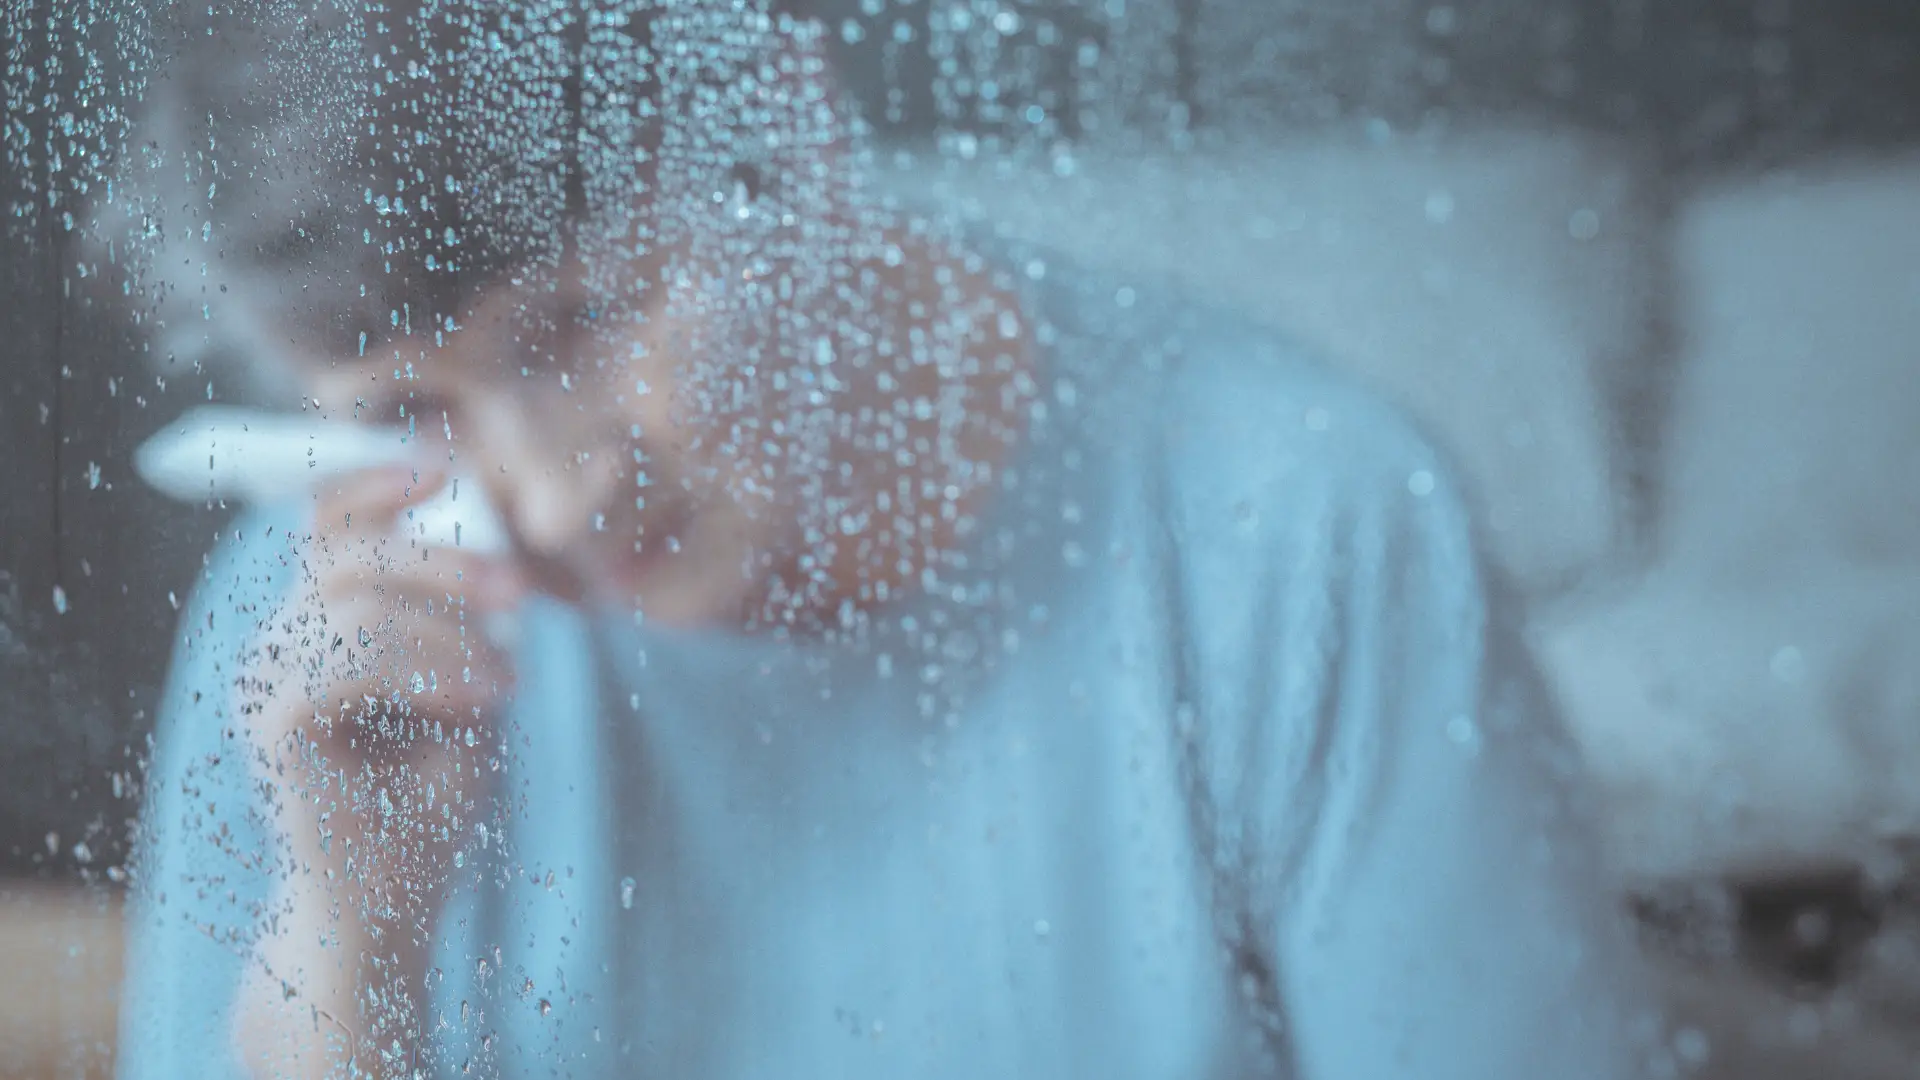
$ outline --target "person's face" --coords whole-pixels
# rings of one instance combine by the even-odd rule
[[[336,358],[310,366],[312,391],[330,411],[377,423],[411,425],[436,452],[444,445],[447,471],[483,484],[514,535],[518,556],[548,589],[568,594],[615,585],[645,595],[649,613],[670,621],[698,621],[735,608],[754,572],[754,557],[779,549],[784,530],[774,486],[750,482],[769,453],[780,453],[768,433],[784,429],[776,403],[710,352],[726,348],[729,326],[679,314],[674,308],[698,306],[661,290],[660,301],[619,320],[564,290],[524,281],[496,285],[435,345],[410,336],[368,351],[368,358]]]
[[[373,303],[383,332],[387,307],[411,312],[393,331],[367,339],[337,330],[302,344],[310,388],[330,409],[375,422],[411,424],[446,439],[452,472],[483,482],[515,534],[520,556],[557,592],[614,582],[644,597],[651,615],[692,621],[731,612],[754,580],[792,554],[803,499],[823,494],[803,477],[837,467],[794,415],[807,404],[797,381],[822,334],[796,331],[791,315],[824,317],[831,278],[850,258],[821,237],[844,209],[839,144],[817,42],[805,35],[764,46],[742,101],[724,100],[697,79],[660,103],[661,142],[645,155],[644,175],[603,178],[587,206],[553,220],[558,260],[534,258],[457,303],[452,324],[416,291]],[[543,238],[488,236],[484,224],[461,230],[469,251],[492,240],[539,249]]]

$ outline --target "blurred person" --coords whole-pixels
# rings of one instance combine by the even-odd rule
[[[196,158],[228,192],[156,226],[155,271],[200,262],[207,320],[172,320],[162,336],[179,355],[209,328],[278,355],[303,405],[343,420],[412,424],[422,456],[247,511],[220,542],[185,619],[148,781],[119,1065],[123,1077],[394,1075],[1457,1078],[1641,1076],[1651,1058],[1633,1036],[1650,1013],[1586,815],[1579,764],[1512,633],[1448,468],[1410,425],[1269,336],[1149,280],[1102,280],[1044,250],[939,229],[872,198],[817,24],[758,6],[539,4],[374,13],[278,6],[233,15],[205,38],[231,51],[152,93],[152,147],[236,146]],[[515,539],[502,559],[409,542],[407,511],[459,476],[484,487]],[[195,126],[246,103],[268,117],[214,136]]]

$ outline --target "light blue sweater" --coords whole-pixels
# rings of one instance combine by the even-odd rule
[[[518,1077],[827,1078],[1185,1080],[1273,1075],[1318,1080],[1601,1080],[1643,1074],[1630,1034],[1649,1008],[1582,812],[1578,766],[1490,598],[1460,494],[1428,445],[1393,412],[1220,313],[1074,274],[1031,251],[1017,254],[1049,358],[1044,406],[996,504],[919,593],[829,641],[677,634],[636,626],[633,618],[536,603],[525,610],[495,828],[473,833],[437,929],[430,1060]],[[247,633],[291,580],[287,532],[304,526],[297,508],[246,515],[212,558],[183,625],[150,776],[119,1061],[124,1080],[238,1076],[224,1020],[273,870],[232,687]]]

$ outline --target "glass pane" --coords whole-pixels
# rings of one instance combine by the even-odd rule
[[[1906,1077],[1920,1054],[1918,496],[1920,389],[1910,354],[1920,302],[1920,14],[1872,2],[1287,0],[244,0],[208,5],[18,0],[1,11],[0,287],[0,960],[28,989],[0,1008],[0,1074],[30,1076],[1287,1076]]]

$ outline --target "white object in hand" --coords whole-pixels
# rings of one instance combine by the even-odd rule
[[[222,406],[204,406],[191,410],[138,448],[134,466],[143,480],[165,494],[181,500],[222,499],[256,502],[278,499],[349,472],[421,460],[420,437],[395,428],[377,428],[286,413]],[[505,554],[510,548],[507,530],[479,484],[455,479],[430,499],[408,510],[403,527],[424,543],[461,548],[481,554]]]

